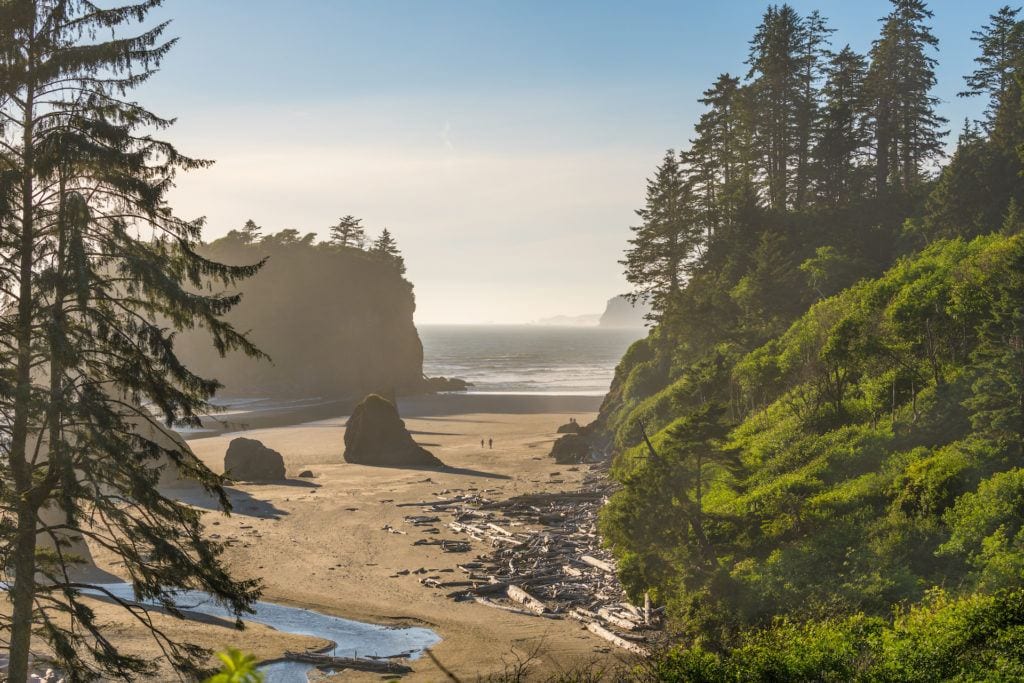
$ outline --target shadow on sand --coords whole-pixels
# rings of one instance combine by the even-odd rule
[[[232,513],[266,519],[280,519],[288,513],[269,502],[255,497],[252,493],[228,486],[225,490],[232,507]],[[200,488],[182,487],[168,492],[171,496],[180,501],[198,508],[215,511],[221,510],[217,500]],[[259,486],[286,486],[311,489],[321,488],[319,484],[301,479],[289,479],[278,482],[252,484]]]

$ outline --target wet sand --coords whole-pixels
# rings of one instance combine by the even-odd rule
[[[226,558],[237,577],[260,577],[265,583],[264,599],[367,622],[428,626],[444,639],[431,651],[443,665],[465,681],[497,673],[536,652],[535,670],[550,672],[567,669],[607,655],[607,644],[571,620],[552,620],[507,613],[472,603],[455,603],[443,596],[446,591],[423,587],[414,571],[424,567],[430,574],[458,579],[457,563],[470,560],[485,549],[475,544],[473,553],[443,553],[438,546],[413,546],[419,538],[459,538],[447,529],[432,536],[402,519],[420,511],[396,504],[433,499],[438,492],[479,492],[497,500],[526,492],[576,489],[587,468],[571,471],[547,458],[557,427],[574,417],[583,424],[594,419],[601,397],[442,395],[401,401],[400,409],[414,438],[449,466],[443,470],[380,468],[343,463],[344,417],[211,436],[189,442],[193,449],[214,471],[223,471],[223,456],[231,439],[243,434],[283,453],[289,478],[284,484],[240,484],[230,489],[235,512],[229,517],[212,511],[205,520],[207,531],[231,542]],[[427,659],[421,659],[404,681],[442,681],[445,675]],[[248,649],[249,634],[225,630],[222,644]],[[201,495],[182,491],[182,498],[199,506],[210,507]],[[345,673],[344,680],[380,680],[377,676]],[[260,656],[274,656],[273,638],[269,635]],[[304,468],[315,472],[313,480],[295,477]],[[494,449],[481,448],[480,440],[494,438]],[[280,649],[295,648],[295,637]],[[388,533],[387,526],[406,533]]]

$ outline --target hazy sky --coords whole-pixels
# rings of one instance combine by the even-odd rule
[[[700,111],[696,99],[719,72],[743,73],[747,43],[767,2],[719,0],[715,2],[407,0],[168,0],[160,14],[175,19],[170,32],[182,39],[159,75],[138,94],[142,102],[180,121],[168,136],[185,152],[217,160],[214,168],[183,176],[172,200],[180,214],[208,216],[210,240],[252,218],[271,232],[289,227],[326,236],[328,226],[348,212],[361,217],[374,232],[386,226],[397,236],[417,295],[417,322],[527,322],[553,315],[601,312],[606,299],[627,289],[618,264],[646,179],[666,148],[683,146]],[[998,6],[997,2],[930,2],[940,46],[939,98],[955,132],[965,116],[976,116],[981,103],[955,98],[975,52],[969,36]],[[791,2],[802,13],[819,8],[837,30],[833,43],[866,52],[890,3],[884,0]]]

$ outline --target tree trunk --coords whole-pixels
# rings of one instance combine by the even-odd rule
[[[32,287],[34,232],[34,148],[33,144],[34,84],[29,82],[26,95],[23,124],[22,192],[18,306],[16,334],[17,356],[15,402],[11,436],[10,464],[16,500],[14,505],[17,518],[17,530],[13,548],[14,585],[11,589],[12,612],[8,672],[8,681],[22,683],[28,679],[35,587],[35,559],[37,524],[37,513],[32,493],[33,467],[27,456],[27,442],[32,393],[31,362],[33,291]]]

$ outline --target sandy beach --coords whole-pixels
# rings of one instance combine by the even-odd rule
[[[547,457],[558,426],[573,417],[584,424],[595,417],[600,397],[441,395],[400,401],[400,410],[413,437],[449,466],[443,470],[376,468],[342,462],[345,417],[223,434],[190,441],[192,448],[214,471],[223,472],[223,456],[231,439],[242,434],[283,453],[289,478],[285,484],[240,484],[230,489],[235,511],[230,517],[211,511],[205,522],[208,532],[228,541],[227,562],[238,577],[260,577],[265,583],[264,599],[367,622],[430,627],[443,639],[431,652],[463,681],[498,673],[517,660],[536,652],[535,671],[557,671],[607,654],[607,644],[571,620],[551,620],[506,613],[471,603],[453,603],[439,590],[423,587],[416,574],[398,575],[399,571],[423,569],[442,577],[458,572],[454,566],[484,549],[467,554],[443,553],[438,546],[413,546],[424,530],[405,523],[403,517],[416,512],[396,504],[434,499],[439,492],[485,492],[489,498],[501,499],[526,492],[575,490],[587,467],[570,470]],[[262,627],[244,632],[204,624],[203,643],[214,647],[236,646],[270,659],[284,650],[323,645],[317,639],[283,635],[276,643],[273,631]],[[415,672],[404,679],[411,681],[442,681],[445,675],[426,658],[414,662]],[[183,500],[209,507],[202,497],[182,491]],[[100,566],[116,574],[111,558],[97,557]],[[295,475],[309,468],[316,477],[302,480]],[[482,449],[479,441],[493,438],[495,447]],[[358,680],[361,675],[345,673],[344,680]],[[438,538],[456,537],[446,529]],[[380,680],[376,675],[365,674],[365,680]],[[174,627],[194,631],[187,623]],[[388,533],[387,526],[406,533]]]

